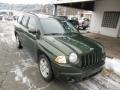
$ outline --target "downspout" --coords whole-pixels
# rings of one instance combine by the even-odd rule
[[[118,27],[117,39],[118,38],[120,38],[120,17],[119,15]]]
[[[57,16],[57,5],[55,3],[53,6],[53,16]]]

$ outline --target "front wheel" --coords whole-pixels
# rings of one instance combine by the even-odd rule
[[[38,63],[39,67],[40,73],[43,79],[48,82],[52,80],[53,80],[53,74],[50,62],[48,58],[44,55],[41,55],[39,58],[39,65]]]

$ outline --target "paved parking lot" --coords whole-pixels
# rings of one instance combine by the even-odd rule
[[[120,90],[120,77],[112,73],[105,71],[104,71],[100,74],[96,76],[91,78],[91,79],[76,83],[69,83],[61,81],[57,81],[55,80],[51,82],[48,83],[43,80],[40,75],[39,72],[37,65],[32,59],[29,55],[24,49],[22,50],[18,50],[16,47],[15,42],[14,31],[14,27],[12,23],[6,22],[0,22],[0,90]]]

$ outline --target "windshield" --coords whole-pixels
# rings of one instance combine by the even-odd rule
[[[41,25],[43,29],[45,35],[46,34],[65,34],[78,33],[78,32],[70,23],[65,20],[60,20],[52,18],[45,18],[47,19],[43,18],[45,19],[40,19],[41,21]]]

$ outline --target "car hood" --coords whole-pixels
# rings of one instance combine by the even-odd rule
[[[66,55],[68,55],[73,52],[77,53],[78,54],[88,53],[93,50],[96,49],[97,50],[98,49],[102,49],[102,46],[100,44],[93,40],[78,34],[76,35],[65,35],[61,36],[63,35],[59,36],[44,36],[44,40],[52,46],[60,51]]]

